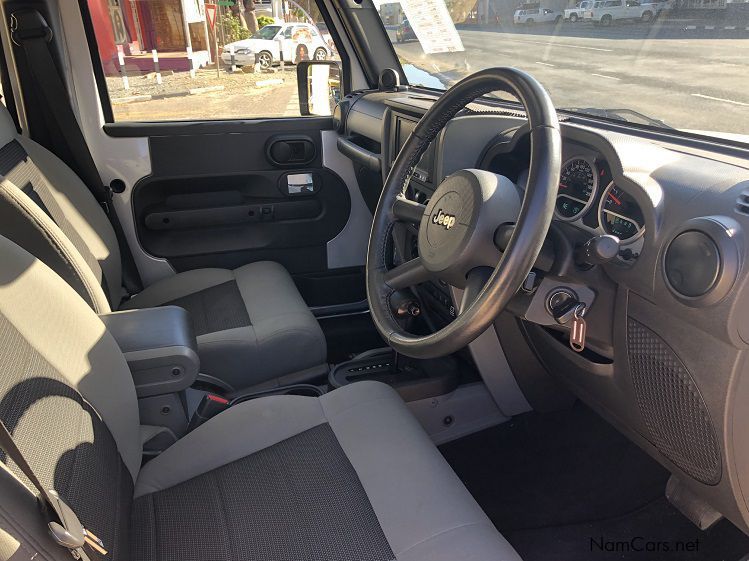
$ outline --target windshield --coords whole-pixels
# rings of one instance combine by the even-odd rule
[[[280,26],[266,25],[259,30],[255,33],[251,35],[251,38],[269,40],[273,39],[278,32],[281,28]]]
[[[577,0],[545,0],[537,5],[509,0],[407,0],[375,3],[410,84],[443,90],[467,75],[487,67],[512,66],[529,72],[547,88],[557,108],[604,118],[716,136],[749,142],[749,3],[734,3],[724,0],[675,0],[643,2],[615,0],[579,3],[588,10],[572,12]],[[413,32],[409,36],[398,32],[399,25],[407,19]]]

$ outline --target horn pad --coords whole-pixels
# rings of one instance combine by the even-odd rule
[[[521,198],[517,188],[509,179],[483,170],[465,169],[448,176],[439,186],[431,198],[420,225],[418,247],[420,256],[425,267],[441,278],[459,287],[465,283],[465,276],[473,267],[484,265],[495,267],[501,255],[493,243],[494,232],[499,225],[508,221],[515,221],[519,212]]]

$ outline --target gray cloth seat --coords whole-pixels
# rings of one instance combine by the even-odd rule
[[[122,304],[122,270],[117,240],[110,222],[89,190],[69,167],[40,145],[18,134],[7,110],[0,103],[0,233],[23,247],[43,261],[68,282],[97,313],[172,304],[184,307],[191,313],[198,342],[202,372],[220,379],[234,388],[243,388],[290,374],[324,365],[327,353],[325,339],[318,323],[303,300],[287,271],[275,262],[257,262],[234,270],[218,269],[201,269],[174,274],[145,288],[140,294]]]
[[[191,316],[198,344],[201,364],[201,372],[215,376],[237,389],[257,384],[295,372],[324,364],[326,360],[326,341],[319,325],[296,288],[288,272],[279,263],[264,261],[249,264],[234,270],[218,269],[200,269],[184,272],[152,284],[123,305],[122,309],[145,308],[166,305],[176,305],[187,309]]]
[[[92,560],[174,561],[275,560],[519,561],[519,557],[485,516],[392,388],[375,382],[359,382],[317,398],[294,396],[265,397],[234,406],[196,429],[142,468],[136,393],[127,365],[113,338],[87,304],[52,270],[4,238],[0,238],[0,365],[0,416],[44,486],[56,489],[86,527],[104,541],[106,556],[87,549]],[[14,463],[0,454],[0,561],[12,559],[69,560],[71,554],[51,541],[28,480]]]

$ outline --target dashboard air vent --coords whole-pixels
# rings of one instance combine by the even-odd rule
[[[749,216],[749,189],[745,189],[741,193],[737,199],[736,204],[736,211],[741,214]]]

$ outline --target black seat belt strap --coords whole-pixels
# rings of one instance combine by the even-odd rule
[[[106,555],[103,542],[83,526],[74,512],[59,496],[54,490],[47,490],[35,474],[10,434],[4,423],[0,419],[0,447],[6,454],[21,470],[38,491],[46,514],[52,519],[48,524],[50,535],[57,544],[69,550],[74,558],[83,561],[88,561],[89,557],[82,547],[87,544],[100,554]]]
[[[132,295],[140,291],[142,286],[138,272],[123,229],[113,205],[113,191],[108,185],[104,185],[72,108],[66,88],[55,63],[50,48],[52,32],[41,14],[36,9],[22,9],[13,13],[11,17],[12,40],[23,48],[28,66],[39,93],[45,102],[47,122],[54,128],[52,138],[58,138],[58,155],[69,153],[72,160],[68,162],[86,185],[104,210],[113,227],[121,254],[123,283],[128,293]]]

